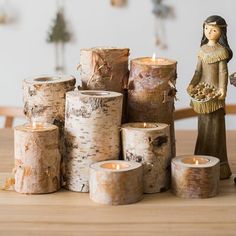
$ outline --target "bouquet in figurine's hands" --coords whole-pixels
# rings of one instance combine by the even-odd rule
[[[216,88],[212,85],[206,82],[200,82],[200,83],[196,85],[197,86],[191,88],[188,92],[192,99],[199,102],[207,102],[211,100],[217,99],[221,94],[221,92]]]

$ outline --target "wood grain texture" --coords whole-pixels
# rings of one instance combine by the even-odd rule
[[[71,192],[64,190],[48,195],[24,195],[18,194],[12,191],[0,191],[0,235],[14,236],[41,235],[93,235],[97,236],[124,235],[138,236],[151,235],[155,235],[168,236],[173,235],[190,236],[194,235],[219,236],[234,236],[236,231],[236,188],[233,183],[233,176],[228,180],[224,180],[220,182],[220,192],[218,196],[214,198],[201,200],[184,199],[180,199],[174,196],[169,192],[155,194],[145,195],[143,200],[135,204],[115,207],[98,205],[89,200],[88,194]],[[4,129],[0,131],[0,172],[7,172],[11,171],[13,164],[13,131],[9,129]],[[193,153],[196,137],[196,131],[176,131],[177,147],[177,155]],[[228,131],[227,136],[228,140],[228,144],[229,159],[233,173],[236,173],[236,147],[235,143],[236,137],[236,131]],[[0,179],[4,180],[5,173],[0,173]]]

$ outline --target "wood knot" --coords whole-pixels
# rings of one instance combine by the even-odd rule
[[[156,138],[152,141],[152,145],[155,147],[160,147],[168,142],[168,136],[164,135],[162,136],[160,136]]]

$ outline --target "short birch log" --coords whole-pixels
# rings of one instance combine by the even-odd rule
[[[208,198],[213,197],[217,194],[219,190],[220,170],[220,164],[219,159],[214,157],[208,156],[193,155],[189,156],[180,156],[173,159],[171,167],[172,173],[172,190],[175,195],[179,197],[186,198]]]
[[[170,130],[169,125],[165,124],[157,123],[128,123],[123,125],[122,126],[122,141],[123,155],[125,160],[130,161],[134,161],[139,162],[143,164],[144,174],[144,193],[151,193],[162,192],[168,190],[170,186],[170,179],[171,175],[170,171],[171,167],[171,157],[170,134]]]
[[[89,177],[89,165],[92,163],[105,160],[118,159],[120,150],[120,132],[122,108],[122,94],[114,92],[89,90],[81,91],[68,92],[66,96],[66,112],[65,129],[66,149],[67,153],[66,162],[66,188],[73,191],[85,192],[89,192],[89,185],[88,181]]]
[[[40,77],[31,79],[27,79],[23,81],[23,92],[24,108],[24,112],[27,118],[31,121],[52,123],[60,126],[64,126],[65,112],[65,96],[66,92],[74,90],[76,81],[74,77],[70,76],[51,76],[47,77]]]
[[[20,193],[34,194],[41,193],[47,193],[54,192],[60,189],[60,167],[61,157],[59,152],[58,143],[58,127],[54,125],[43,123],[45,124],[34,127],[30,124],[23,125],[21,126],[17,126],[14,131],[15,159],[15,166],[14,170],[15,176],[15,190]]]
[[[94,48],[86,49],[81,49],[80,54],[80,66],[82,85],[82,89],[87,90],[102,90],[113,91],[123,93],[123,89],[126,88],[127,83],[129,74],[128,66],[129,48],[97,47]]]
[[[142,199],[143,193],[143,169],[141,163],[132,162],[134,163],[123,161],[105,161],[101,162],[95,163],[90,166],[90,198],[97,203],[113,205],[118,205],[129,204],[134,203]]]

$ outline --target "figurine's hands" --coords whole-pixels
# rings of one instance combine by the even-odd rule
[[[226,93],[225,89],[221,88],[219,90],[220,97],[219,95],[218,99],[221,100],[225,99],[226,95]]]
[[[192,89],[193,91],[194,86],[190,84],[187,89],[187,92],[190,93],[191,93]]]

